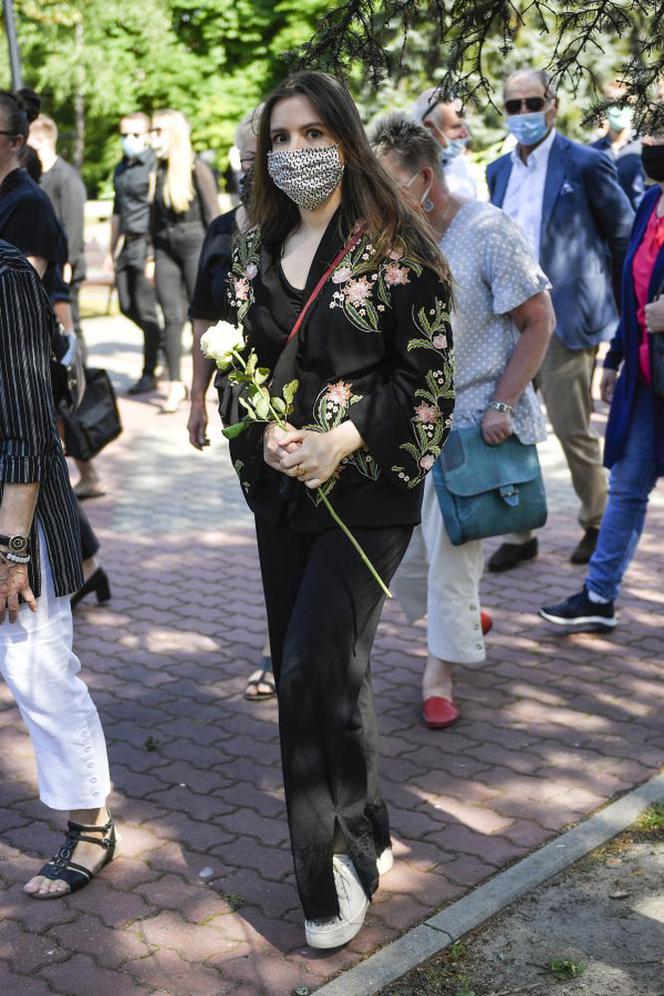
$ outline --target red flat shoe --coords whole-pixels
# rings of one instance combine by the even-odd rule
[[[493,619],[490,613],[483,610],[480,612],[481,620],[481,626],[482,634],[485,636],[490,632],[493,626]]]
[[[426,726],[431,729],[440,729],[450,726],[458,720],[460,715],[459,710],[453,702],[441,696],[431,696],[423,701],[423,717]]]

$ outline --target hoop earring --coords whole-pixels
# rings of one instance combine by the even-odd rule
[[[427,213],[431,213],[434,209],[434,205],[430,198],[427,196],[424,200],[422,204],[423,210]]]

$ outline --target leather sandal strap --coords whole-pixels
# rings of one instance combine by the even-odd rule
[[[107,823],[102,825],[85,825],[69,821],[67,822],[68,830],[80,833],[109,833],[113,827],[114,823],[113,819],[109,815],[109,819]]]
[[[92,843],[103,848],[107,848],[111,844],[112,840],[108,837],[101,839],[90,837],[86,835],[73,832],[69,832],[67,835],[68,838],[76,842],[87,842]]]

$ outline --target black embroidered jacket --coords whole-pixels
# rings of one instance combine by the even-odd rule
[[[248,345],[256,350],[260,366],[272,369],[271,393],[277,396],[288,381],[296,378],[299,382],[290,423],[325,433],[350,418],[367,445],[344,460],[324,490],[348,526],[384,526],[419,522],[422,483],[439,453],[449,430],[454,401],[451,327],[449,323],[449,292],[434,272],[397,251],[376,265],[369,235],[365,235],[338,264],[309,311],[296,337],[286,342],[298,315],[283,289],[277,266],[261,240],[259,230],[240,235],[234,248],[228,282],[228,309],[223,319],[243,326]],[[262,452],[263,426],[253,426],[230,443],[231,455],[250,507],[258,515],[273,522],[285,511],[294,530],[317,531],[330,525],[330,518],[315,491],[265,465]],[[303,296],[304,302],[345,243],[335,215],[327,228],[311,266]],[[241,419],[245,411],[238,404],[237,391],[220,371],[216,382],[220,395],[220,413],[225,426]]]

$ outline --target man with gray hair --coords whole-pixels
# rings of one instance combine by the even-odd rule
[[[456,401],[452,428],[481,427],[482,436],[489,445],[499,445],[514,433],[523,444],[534,444],[545,438],[544,421],[531,384],[546,351],[553,328],[553,313],[547,288],[549,284],[520,230],[505,214],[489,204],[460,197],[448,189],[436,142],[430,132],[406,118],[393,114],[376,122],[370,137],[379,160],[413,206],[421,206],[451,270],[455,284],[456,307],[451,319],[454,338]],[[476,667],[486,659],[482,633],[487,627],[479,606],[479,587],[483,566],[482,542],[473,540],[456,547],[449,541],[437,499],[432,474],[425,483],[421,527],[417,529],[392,585],[410,622],[427,615],[428,658],[423,678],[423,714],[427,727],[444,728],[455,722],[460,713],[452,697],[452,666]]]
[[[414,121],[428,129],[436,140],[441,150],[441,164],[444,170],[448,188],[454,193],[467,197],[478,198],[477,182],[470,169],[465,151],[470,138],[470,133],[465,116],[462,102],[458,98],[447,101],[443,99],[441,92],[435,88],[429,88],[422,93],[413,106],[412,117]]]
[[[552,285],[552,298],[556,316],[556,330],[539,374],[539,384],[553,429],[561,444],[581,507],[578,521],[585,532],[571,556],[572,563],[587,563],[594,551],[607,498],[607,484],[597,435],[591,425],[591,384],[598,345],[612,336],[618,316],[621,274],[634,213],[619,184],[614,163],[603,153],[563,137],[555,129],[558,102],[553,83],[547,72],[526,69],[510,74],[504,85],[504,103],[508,129],[518,141],[515,149],[489,165],[487,175],[491,202],[502,209],[521,227]],[[494,571],[507,570],[538,555],[538,540],[531,533],[513,536],[494,553],[487,566]]]

